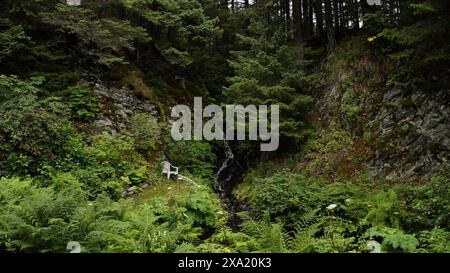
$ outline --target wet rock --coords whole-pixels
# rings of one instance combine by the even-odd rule
[[[378,130],[383,144],[376,148],[375,155],[369,163],[368,169],[377,176],[383,176],[389,180],[393,180],[431,175],[440,169],[450,155],[450,98],[446,91],[436,92],[432,94],[421,91],[408,93],[398,89],[393,89],[384,94],[383,101],[374,118],[367,124],[378,124]]]
[[[402,93],[402,91],[400,89],[394,88],[384,94],[383,99],[386,102],[391,101],[395,98],[401,95]]]
[[[98,114],[97,119],[94,123],[94,128],[98,133],[107,132],[111,134],[116,135],[118,131],[126,129],[130,121],[131,116],[138,113],[148,113],[156,116],[158,113],[157,109],[153,102],[148,99],[142,98],[142,96],[136,96],[133,90],[125,86],[121,88],[107,86],[100,81],[98,81],[93,84],[93,93],[97,96],[100,115]]]
[[[94,123],[95,126],[98,127],[104,128],[105,127],[112,127],[113,125],[112,121],[108,118],[106,117],[102,118],[104,119],[96,120]]]

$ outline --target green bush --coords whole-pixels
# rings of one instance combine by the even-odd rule
[[[71,172],[83,184],[83,188],[87,191],[90,198],[94,198],[103,192],[108,192],[112,198],[119,198],[125,187],[132,185],[136,185],[146,181],[149,171],[148,163],[145,160],[134,148],[134,143],[131,137],[120,135],[113,137],[107,134],[103,134],[95,138],[90,146],[83,146],[83,143],[78,143],[83,139],[72,139],[71,147],[76,147],[74,151],[76,155],[69,156],[70,160],[64,163],[64,169]]]
[[[72,117],[74,120],[81,121],[89,122],[94,120],[97,112],[98,112],[98,107],[96,97],[92,93],[88,86],[84,85],[77,85],[67,88],[63,93],[66,99],[66,103],[72,112]]]
[[[420,247],[419,252],[445,253],[450,253],[450,232],[447,230],[436,228],[420,232],[417,237],[420,243]]]
[[[45,164],[53,162],[62,156],[64,152],[63,148],[70,135],[74,133],[71,123],[68,121],[69,113],[68,109],[55,98],[39,99],[36,94],[39,92],[38,85],[44,80],[40,78],[33,78],[25,81],[15,77],[0,76],[0,166],[0,176],[23,175],[28,174],[32,175],[37,173],[40,168]]]
[[[216,160],[216,156],[213,151],[211,144],[205,141],[179,141],[177,142],[173,141],[168,144],[168,157],[172,164],[180,168],[181,173],[186,170],[195,176],[203,178],[213,179],[213,173],[215,166]]]
[[[129,131],[133,137],[136,149],[142,153],[147,154],[151,151],[156,149],[161,140],[162,132],[162,126],[158,122],[157,118],[152,115],[143,113],[139,113],[131,117],[130,122],[131,122]]]
[[[261,214],[268,214],[272,220],[280,221],[289,227],[294,227],[300,216],[308,210],[328,206],[333,200],[324,200],[322,193],[323,182],[312,179],[308,179],[301,175],[293,175],[286,171],[280,171],[266,178],[253,178],[249,177],[245,179],[251,180],[252,186],[248,194],[248,199],[254,208]]]
[[[370,239],[377,239],[381,241],[381,250],[387,252],[416,252],[416,249],[420,242],[415,238],[415,236],[410,234],[406,234],[402,231],[397,229],[385,227],[375,227],[368,230],[366,236]]]
[[[45,94],[51,96],[60,96],[64,98],[68,95],[66,92],[69,87],[75,85],[77,81],[79,81],[81,77],[79,72],[69,71],[59,71],[52,73],[47,73],[39,72],[38,75],[41,75],[46,78],[42,85],[42,88]]]
[[[411,231],[419,229],[429,229],[435,227],[439,227],[448,229],[450,224],[450,218],[449,214],[450,208],[450,191],[449,187],[450,179],[448,176],[440,176],[432,178],[434,179],[422,186],[403,186],[398,188],[400,200],[398,205],[398,209],[401,213],[401,223],[405,228],[407,230]]]
[[[101,135],[91,138],[89,145],[85,143],[85,137],[80,134],[72,134],[67,140],[63,149],[64,155],[61,159],[57,160],[51,164],[44,164],[40,170],[39,176],[35,177],[36,181],[42,186],[49,186],[56,180],[63,179],[56,184],[76,184],[80,183],[88,198],[92,200],[101,194],[106,193],[114,199],[119,199],[125,188],[134,185],[138,185],[144,182],[148,182],[150,171],[149,164],[134,148],[134,144],[132,138],[128,136],[120,135],[113,137],[107,134]]]
[[[217,198],[213,198],[211,193],[206,190],[197,190],[186,193],[176,200],[176,205],[186,208],[186,213],[187,217],[193,220],[195,225],[208,228],[217,228],[224,224],[224,218],[225,214],[222,210]]]

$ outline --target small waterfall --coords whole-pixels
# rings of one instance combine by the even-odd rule
[[[244,169],[236,158],[229,143],[225,140],[224,145],[225,158],[217,173],[217,177],[216,190],[224,201],[226,206],[229,213],[228,225],[234,230],[238,230],[240,222],[239,216],[237,217],[236,213],[247,209],[244,203],[235,198],[233,194],[233,190],[238,184],[242,182],[244,171]]]

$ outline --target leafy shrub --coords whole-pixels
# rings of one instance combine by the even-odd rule
[[[345,92],[343,96],[344,97],[344,101],[342,105],[341,106],[341,111],[345,119],[345,120],[350,121],[355,119],[360,111],[360,105],[359,107],[360,102],[360,98],[356,96],[349,92]]]
[[[134,141],[128,136],[119,135],[114,137],[104,133],[103,135],[97,136],[91,145],[87,147],[86,153],[97,161],[110,166],[120,173],[122,173],[134,168],[138,168],[143,165],[147,165],[144,158],[134,150]]]
[[[246,183],[250,183],[247,192],[248,201],[257,212],[261,214],[268,214],[272,220],[280,221],[289,228],[294,228],[298,223],[300,216],[307,211],[320,208],[322,214],[326,215],[325,208],[331,204],[338,204],[337,208],[333,211],[338,215],[345,215],[345,209],[346,201],[354,196],[358,191],[357,187],[342,183],[328,184],[322,180],[311,178],[307,178],[300,174],[293,173],[287,170],[283,170],[265,178],[249,175],[245,178]]]
[[[88,122],[94,120],[97,112],[98,112],[98,107],[96,98],[91,92],[88,86],[84,85],[76,85],[68,88],[63,92],[65,94],[67,106],[69,107],[72,112],[72,116],[75,120]]]
[[[66,107],[55,98],[40,99],[35,95],[39,90],[37,86],[44,80],[40,78],[33,78],[25,81],[13,76],[12,77],[0,76],[0,114],[0,176],[14,175],[35,174],[41,166],[47,163],[52,162],[61,157],[63,153],[63,148],[68,138],[73,132],[72,126],[68,120],[68,111]]]
[[[55,191],[60,192],[64,191],[68,189],[78,189],[78,190],[82,189],[82,183],[71,173],[67,173],[59,172],[51,176],[50,185]]]
[[[435,228],[431,230],[426,230],[419,233],[417,237],[420,243],[420,247],[419,251],[422,252],[446,253],[450,253],[450,232],[443,229]]]
[[[257,251],[260,247],[256,239],[256,238],[242,232],[234,232],[228,228],[223,228],[214,234],[203,243],[193,249],[198,252],[204,252],[227,253],[247,253]]]
[[[113,198],[119,198],[121,193],[126,186],[134,184],[135,185],[145,181],[148,174],[148,164],[142,156],[135,150],[133,141],[130,137],[121,135],[113,137],[107,134],[103,134],[95,138],[90,146],[85,146],[78,144],[77,155],[71,156],[72,160],[64,163],[66,169],[71,171],[79,180],[83,184],[83,188],[87,191],[90,198],[94,198],[102,192],[108,192]],[[74,140],[73,146],[77,146],[76,142],[82,139]]]
[[[304,213],[299,215],[296,227],[290,232],[280,223],[273,223],[264,218],[261,220],[258,216],[244,212],[238,214],[243,218],[242,231],[245,235],[250,236],[249,244],[242,244],[258,252],[262,252],[283,253],[287,252],[298,253],[313,252],[317,253],[324,252],[345,252],[351,250],[355,247],[352,243],[356,238],[350,237],[346,238],[344,234],[337,228],[342,221],[341,219],[334,217],[324,217],[317,214],[318,210],[309,210]]]
[[[158,122],[157,118],[152,115],[143,113],[139,113],[131,117],[130,122],[131,122],[129,131],[133,137],[136,149],[142,153],[147,153],[156,149],[157,146],[160,142],[162,133],[161,132],[162,129],[160,124]]]
[[[449,187],[450,179],[448,176],[440,176],[432,178],[434,179],[422,186],[417,187],[411,186],[403,186],[398,189],[401,200],[398,205],[398,208],[401,213],[401,223],[405,228],[406,230],[427,229],[435,227],[435,226],[449,229],[450,220],[449,216],[450,204],[450,191]]]
[[[213,152],[211,144],[205,141],[181,141],[175,142],[173,141],[168,144],[168,156],[170,160],[174,165],[179,167],[183,170],[185,169],[195,176],[213,179],[213,171],[215,167],[216,156]]]
[[[216,198],[212,198],[212,194],[205,190],[197,190],[186,193],[176,200],[176,205],[186,208],[186,213],[187,217],[192,219],[195,225],[210,228],[216,228],[224,224],[224,218],[225,214],[222,210],[220,204]]]
[[[70,136],[62,149],[64,152],[64,157],[54,162],[54,164],[45,164],[40,170],[40,176],[36,177],[36,181],[42,186],[48,186],[54,183],[54,179],[58,179],[62,178],[64,180],[56,183],[81,184],[89,199],[93,200],[102,193],[106,193],[114,199],[120,198],[122,193],[127,186],[138,185],[148,180],[150,170],[149,165],[142,156],[134,148],[133,140],[129,136],[119,135],[113,137],[107,134],[97,136],[91,139],[91,145],[86,145],[84,136],[80,134],[74,134]]]
[[[413,235],[407,234],[400,230],[392,228],[384,227],[375,227],[367,230],[367,235],[370,239],[374,239],[379,238],[382,242],[381,247],[382,251],[389,252],[416,252],[416,249],[419,244],[419,242]]]
[[[372,226],[380,226],[389,225],[398,226],[398,211],[395,210],[395,206],[398,200],[396,192],[392,190],[387,191],[381,190],[371,189],[369,190],[361,190],[346,203],[344,207],[346,217],[355,221],[358,221],[359,225],[368,227]]]
[[[70,71],[59,71],[54,73],[47,73],[39,72],[38,76],[39,74],[46,78],[42,85],[43,93],[50,96],[61,96],[65,98],[67,94],[66,92],[68,87],[73,86],[79,81],[81,77],[78,72]]]

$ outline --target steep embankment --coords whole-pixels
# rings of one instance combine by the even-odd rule
[[[400,88],[390,83],[391,75],[396,69],[395,64],[386,58],[375,55],[358,38],[343,43],[324,61],[323,68],[327,81],[322,90],[318,92],[316,105],[310,115],[310,120],[318,129],[318,134],[309,141],[302,166],[315,176],[322,175],[332,178],[350,178],[362,172],[372,178],[385,179],[391,181],[414,181],[427,180],[447,166],[450,153],[450,98],[448,90],[432,91],[419,88],[413,90]]]

